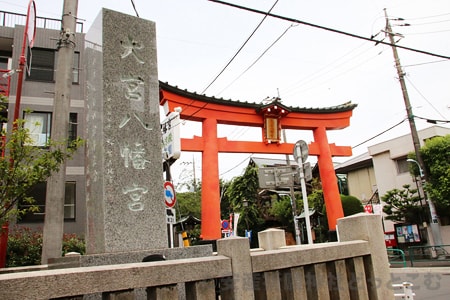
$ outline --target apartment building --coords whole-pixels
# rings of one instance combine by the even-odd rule
[[[409,167],[410,162],[407,161],[408,154],[414,150],[411,134],[406,134],[368,147],[368,152],[353,158],[335,167],[336,174],[346,174],[350,194],[359,198],[365,204],[370,200],[375,204],[388,191],[394,189],[402,189],[403,185],[407,184],[414,188],[418,187],[417,183],[410,174]],[[421,146],[423,146],[426,140],[439,136],[444,136],[450,134],[450,128],[434,125],[418,131]],[[444,244],[448,244],[450,240],[450,226],[441,226],[441,233]],[[394,231],[394,222],[383,220],[385,231]],[[446,220],[441,220],[443,225],[448,225]],[[367,195],[373,195],[368,198]]]
[[[25,47],[25,56],[27,60],[23,83],[19,118],[27,119],[26,125],[30,130],[34,146],[43,147],[51,135],[56,69],[56,64],[58,57],[58,42],[60,34],[61,20],[36,17],[36,34],[33,48]],[[10,85],[7,89],[9,102],[7,117],[8,117],[8,129],[11,129],[16,101],[18,77],[16,72],[21,54],[26,20],[26,15],[0,11],[0,67],[3,85]],[[64,211],[64,232],[84,234],[86,226],[84,148],[81,148],[67,164],[66,171],[66,193]],[[84,112],[85,102],[84,97],[86,85],[82,63],[84,44],[83,24],[78,23],[75,38],[70,109],[70,123],[69,138],[84,137],[85,127]],[[30,193],[35,199],[40,211],[36,213],[30,213],[17,222],[22,225],[38,229],[43,227],[45,212],[46,182],[42,182],[35,187]]]

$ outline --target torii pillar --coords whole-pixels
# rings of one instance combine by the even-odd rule
[[[344,216],[336,176],[334,169],[334,165],[332,161],[332,152],[329,145],[325,127],[318,127],[313,130],[314,141],[318,144],[319,149],[318,162],[320,175],[327,214],[328,218],[329,227],[331,236],[328,238],[331,240],[337,240],[337,236],[334,236],[336,232],[337,219]]]
[[[213,240],[221,238],[221,224],[220,201],[219,165],[218,156],[219,151],[217,135],[217,120],[213,119],[205,119],[202,124],[203,147],[202,158],[202,188],[201,192],[202,202],[201,208],[202,224],[201,229],[202,239],[207,240]],[[208,224],[203,225],[203,220],[208,220]],[[214,201],[215,199],[219,199],[219,201]]]
[[[336,230],[337,219],[344,216],[332,160],[333,156],[352,156],[351,147],[329,144],[327,136],[327,130],[341,129],[349,126],[349,120],[356,105],[349,102],[342,105],[326,108],[305,108],[285,107],[278,99],[266,105],[220,99],[194,93],[160,82],[160,104],[164,106],[168,114],[177,107],[181,107],[180,119],[202,122],[202,137],[181,138],[181,151],[202,152],[202,224],[201,233],[203,240],[216,240],[222,237],[221,230],[219,176],[219,167],[218,156],[219,152],[230,153],[244,153],[293,154],[294,144],[280,142],[280,133],[282,129],[313,130],[314,141],[309,146],[309,155],[317,156],[331,238],[333,238]],[[259,142],[249,141],[231,141],[217,136],[217,128],[219,124],[260,127],[263,133],[263,141]]]

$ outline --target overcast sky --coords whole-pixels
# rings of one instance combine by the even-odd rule
[[[386,130],[405,119],[406,111],[390,47],[328,31],[275,18],[267,17],[242,50],[217,79],[213,81],[249,37],[264,17],[260,14],[204,0],[134,0],[139,17],[156,21],[158,54],[159,79],[190,91],[223,98],[258,103],[267,97],[280,97],[285,105],[297,107],[325,107],[342,104],[348,101],[358,104],[351,119],[351,125],[346,129],[329,133],[329,142],[339,145],[355,146]],[[228,2],[263,11],[269,11],[274,4],[273,14],[366,37],[377,34],[376,39],[383,39],[385,26],[384,7],[391,18],[405,18],[404,22],[390,21],[394,31],[404,35],[399,41],[400,45],[444,56],[450,56],[450,0],[385,0],[321,0],[315,1],[293,0],[236,0]],[[400,61],[406,73],[406,82],[414,115],[437,120],[450,120],[450,59],[399,49]],[[83,20],[87,30],[103,7],[136,16],[131,1],[79,0],[78,17]],[[220,173],[227,180],[241,173],[252,153],[244,154],[220,154]],[[406,121],[381,136],[353,149],[355,155],[366,152],[369,146],[410,132]],[[47,0],[36,0],[37,16],[57,18],[61,16],[63,1]],[[260,139],[261,130],[221,127],[218,134],[234,139]],[[25,13],[29,0],[0,0],[0,10]],[[293,143],[301,138],[309,143],[313,140],[311,132],[287,131],[287,141]],[[180,162],[192,162],[193,157],[197,168],[196,177],[200,176],[201,156],[183,152]],[[200,126],[186,125],[182,127],[182,136],[201,135]],[[432,126],[423,120],[415,119],[418,129]],[[174,181],[184,167],[177,167]],[[344,161],[349,158],[335,158],[336,161]],[[412,26],[398,26],[407,23]]]

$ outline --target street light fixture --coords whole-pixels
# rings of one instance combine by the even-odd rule
[[[436,245],[440,245],[442,244],[442,240],[439,225],[438,216],[433,202],[429,199],[428,198],[426,193],[424,189],[423,190],[424,178],[424,174],[423,170],[420,165],[416,160],[412,159],[407,159],[406,161],[411,163],[415,163],[418,167],[421,180],[421,185],[419,185],[421,191],[424,196],[425,200],[428,204],[431,217],[431,221],[430,224],[432,232],[434,243]]]
[[[424,176],[423,170],[422,169],[417,161],[413,159],[408,159],[405,161],[415,163],[417,166],[419,170],[420,178],[422,179]]]

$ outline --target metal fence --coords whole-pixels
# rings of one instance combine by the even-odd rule
[[[14,27],[17,25],[21,25],[25,26],[26,22],[27,14],[22,14],[5,11],[0,11],[0,25],[6,27]],[[61,19],[42,17],[36,16],[36,27],[39,28],[59,30],[61,29]],[[83,22],[76,22],[76,32],[83,32]]]
[[[406,259],[406,257],[404,251],[400,249],[388,248],[387,250],[389,263],[392,265],[393,264],[402,264],[404,268],[405,267],[407,266]]]
[[[434,245],[432,246],[412,246],[408,247],[408,254],[411,265],[411,268],[414,264],[414,262],[434,261],[445,262],[450,262],[450,255],[449,253],[450,249],[450,245]]]

